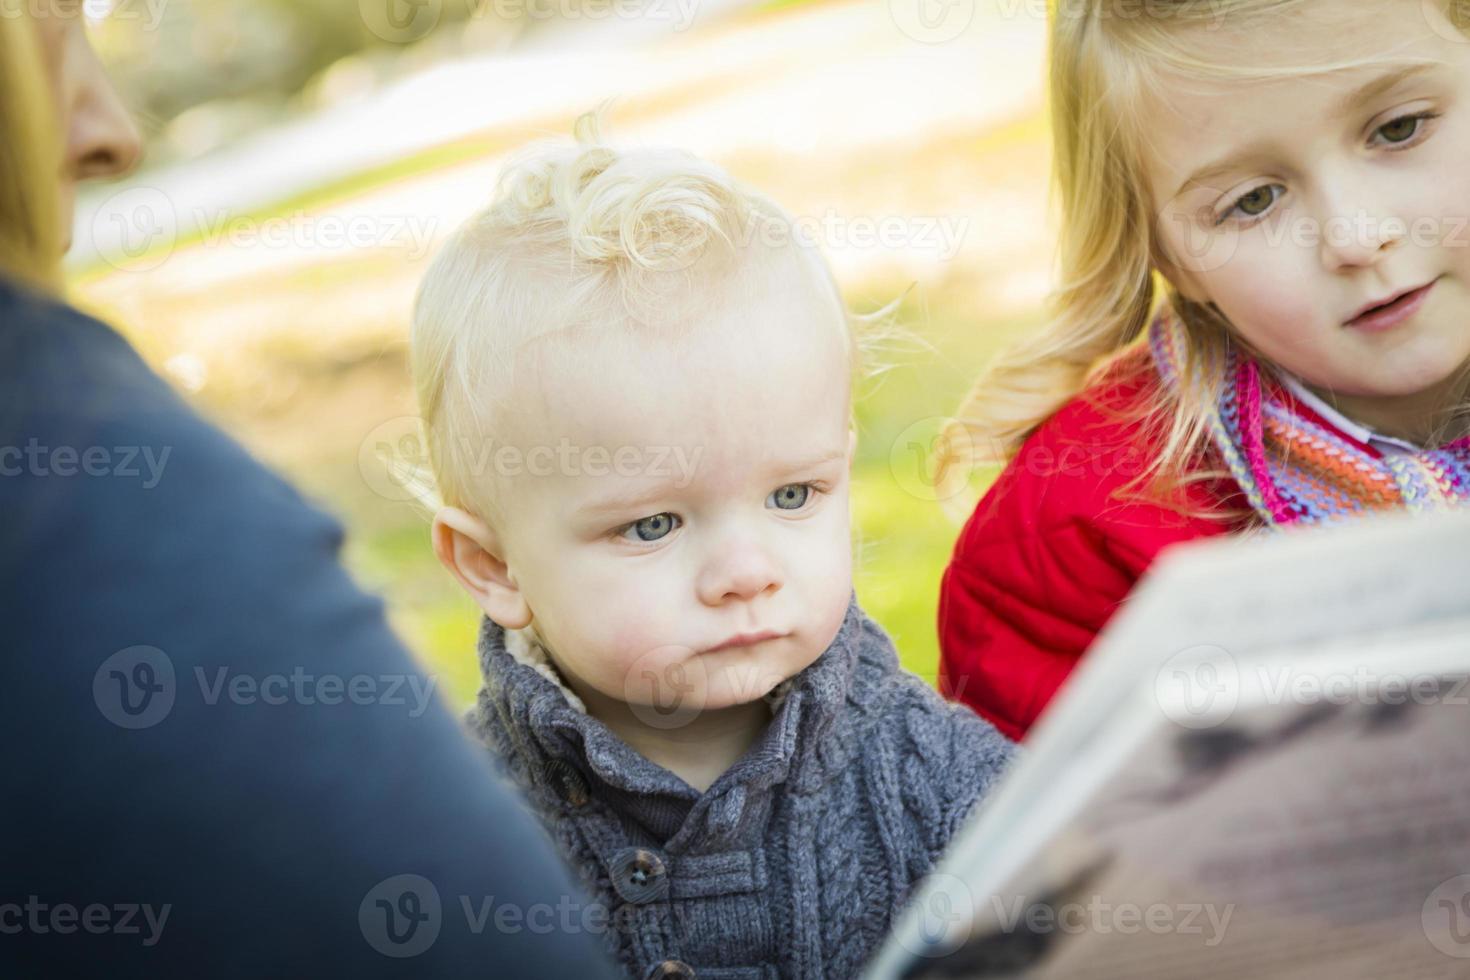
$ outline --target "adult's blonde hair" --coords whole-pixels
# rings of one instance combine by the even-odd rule
[[[576,343],[587,326],[602,340],[632,344],[651,338],[677,336],[689,314],[712,299],[717,284],[749,271],[755,254],[803,263],[820,295],[831,301],[830,327],[840,333],[851,374],[863,359],[832,272],[816,249],[792,238],[796,224],[781,208],[714,165],[682,151],[664,148],[618,148],[603,140],[597,111],[577,118],[573,143],[537,145],[504,170],[490,204],[455,231],[429,266],[416,296],[411,333],[411,362],[434,485],[418,487],[425,503],[462,507],[494,521],[501,516],[493,490],[476,478],[476,447],[497,430],[497,410],[510,388],[517,358],[534,341],[548,337],[560,341],[559,356],[597,356]],[[759,248],[766,242],[796,245],[792,251]]]
[[[17,9],[0,18],[0,275],[49,291],[59,288],[64,231],[61,225],[59,186],[62,155],[61,137],[56,124],[56,102],[49,89],[35,21],[17,4]]]
[[[1161,496],[1187,483],[1219,476],[1218,469],[1197,465],[1208,445],[1207,412],[1218,401],[1222,377],[1218,367],[1229,344],[1254,357],[1213,306],[1193,303],[1159,272],[1165,254],[1158,238],[1157,217],[1162,202],[1154,201],[1145,174],[1151,121],[1171,78],[1245,81],[1311,76],[1381,63],[1394,57],[1258,66],[1206,59],[1197,40],[1228,31],[1244,43],[1254,29],[1275,29],[1283,38],[1311,28],[1302,22],[1325,0],[1054,0],[1050,6],[1049,79],[1053,155],[1052,194],[1061,218],[1056,262],[1058,284],[1047,302],[1043,327],[999,355],[980,376],[940,443],[937,462],[942,477],[954,467],[1006,462],[1017,454],[1025,440],[1064,404],[1126,358],[1146,358],[1146,328],[1162,303],[1169,303],[1186,326],[1181,381],[1177,394],[1160,389],[1154,404],[1141,407],[1141,421],[1160,437],[1162,450],[1134,486]],[[1457,0],[1435,0],[1447,20],[1463,32],[1470,24],[1470,8]]]

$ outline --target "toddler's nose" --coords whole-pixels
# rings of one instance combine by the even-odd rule
[[[726,540],[710,558],[702,569],[696,584],[696,590],[701,601],[710,605],[718,605],[733,599],[749,600],[766,592],[775,592],[781,588],[783,579],[779,565],[771,555],[756,542],[750,541],[731,543]]]

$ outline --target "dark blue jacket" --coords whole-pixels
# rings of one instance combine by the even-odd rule
[[[427,682],[385,625],[380,603],[357,590],[337,564],[342,529],[181,403],[115,332],[71,309],[0,284],[0,599],[6,624],[0,675],[0,977],[349,976],[605,977],[611,970],[579,912],[585,904],[538,825],[438,700],[421,701]]]

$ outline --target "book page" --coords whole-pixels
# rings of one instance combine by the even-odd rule
[[[1470,522],[1453,520],[1354,529],[1261,548],[1200,549],[1166,569],[1117,622],[1037,738],[1020,767],[971,823],[899,925],[869,976],[1190,977],[1263,976],[1470,976],[1470,780],[1457,773],[1470,730]],[[1248,617],[1238,596],[1280,598]],[[1197,586],[1203,577],[1236,599],[1202,595]],[[1353,601],[1313,602],[1316,591],[1340,590]],[[1390,576],[1373,566],[1395,559],[1407,563]],[[1340,541],[1361,531],[1367,544],[1345,550]],[[1438,584],[1415,592],[1421,573]]]

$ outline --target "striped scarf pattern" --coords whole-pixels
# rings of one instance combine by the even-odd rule
[[[1207,418],[1212,442],[1257,515],[1269,525],[1327,524],[1377,511],[1400,509],[1423,513],[1470,505],[1470,435],[1435,450],[1379,456],[1339,433],[1295,412],[1273,379],[1264,379],[1255,361],[1231,345],[1219,366],[1225,379],[1220,398]],[[1177,390],[1183,371],[1184,325],[1169,305],[1164,303],[1150,325],[1148,339],[1155,367],[1170,390]]]

